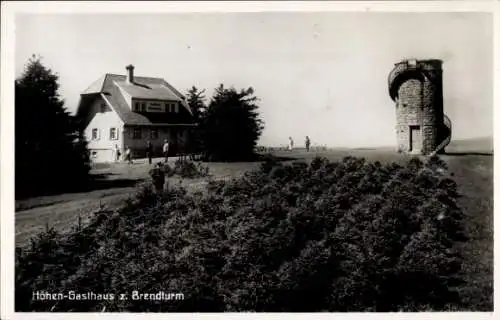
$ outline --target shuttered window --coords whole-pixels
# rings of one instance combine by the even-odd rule
[[[92,129],[91,138],[93,140],[98,140],[99,138],[99,129],[95,128]]]
[[[141,139],[141,128],[134,128],[133,131],[133,139]]]
[[[150,139],[154,140],[158,138],[158,129],[151,129],[150,134]]]
[[[110,128],[109,139],[112,140],[118,140],[118,132],[117,128]]]

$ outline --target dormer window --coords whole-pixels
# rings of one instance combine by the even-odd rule
[[[160,112],[171,113],[179,113],[179,104],[176,102],[171,102],[151,101],[134,101],[132,105],[132,112],[156,113]]]
[[[166,103],[165,106],[165,111],[171,113],[177,113],[179,112],[178,108],[178,104],[176,103]]]

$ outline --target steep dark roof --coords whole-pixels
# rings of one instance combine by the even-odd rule
[[[135,98],[142,99],[155,99],[173,101],[181,101],[178,96],[163,84],[157,84],[139,85],[136,83],[131,84],[126,82],[116,82],[114,83],[123,90],[129,95]]]
[[[187,123],[193,123],[192,112],[183,95],[162,78],[140,77],[134,77],[133,84],[126,83],[126,75],[106,74],[90,85],[81,95],[80,104],[78,107],[77,115],[84,113],[83,109],[93,100],[88,98],[98,95],[102,95],[118,115],[125,125],[151,125]],[[155,99],[162,100],[177,101],[188,112],[182,112],[179,114],[142,114],[132,111],[122,94],[121,90],[135,98]]]

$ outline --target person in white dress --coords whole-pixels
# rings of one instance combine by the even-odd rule
[[[169,144],[169,143],[167,139],[165,139],[164,142],[163,147],[163,151],[165,162],[166,164],[168,161]]]
[[[133,163],[132,158],[131,151],[129,147],[127,145],[126,147],[125,154],[127,162],[130,164],[132,164]]]
[[[291,150],[292,152],[294,143],[292,137],[289,137],[289,144],[288,148],[290,152]]]

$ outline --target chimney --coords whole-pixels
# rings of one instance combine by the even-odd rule
[[[127,83],[133,83],[134,81],[134,66],[130,64],[131,65],[126,66],[127,72]]]

